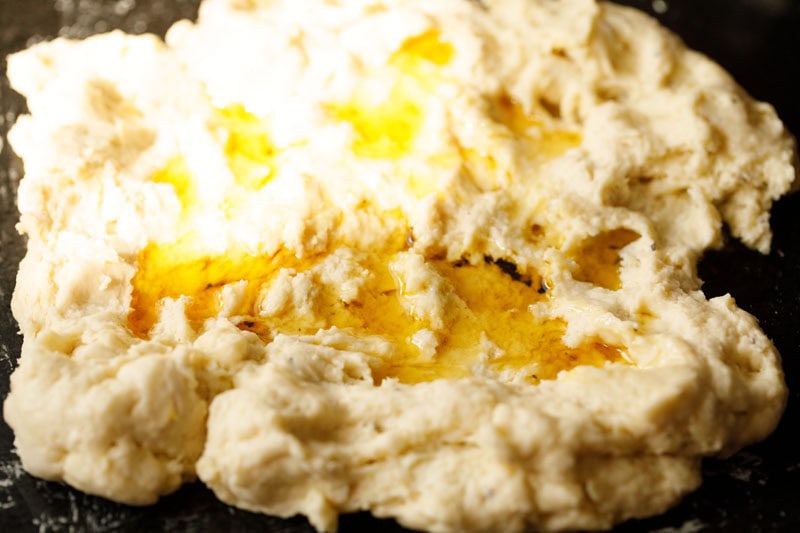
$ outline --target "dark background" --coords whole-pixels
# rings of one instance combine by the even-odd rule
[[[668,513],[651,519],[625,523],[616,529],[621,532],[666,531],[800,531],[800,435],[792,428],[800,423],[800,241],[800,195],[780,200],[771,212],[775,234],[772,253],[765,257],[731,240],[722,250],[707,253],[699,269],[708,297],[731,292],[742,307],[755,315],[783,355],[786,377],[791,393],[787,411],[777,431],[768,439],[724,461],[708,460],[704,465],[704,485]],[[9,305],[18,263],[24,252],[24,240],[13,230],[17,217],[14,194],[23,169],[4,140],[8,129],[24,108],[24,100],[9,89],[5,74],[5,54],[56,36],[80,37],[118,27],[133,33],[148,31],[162,34],[179,17],[195,17],[197,0],[0,0],[0,235],[0,400],[7,394],[9,373],[15,368],[21,342]],[[38,480],[24,473],[14,452],[12,431],[0,421],[0,531],[124,531],[147,530],[312,532],[304,518],[285,520],[248,513],[225,506],[199,483],[188,485],[149,508],[132,508],[80,493],[64,485]],[[800,56],[800,0],[629,0],[623,1],[657,16],[663,23],[679,33],[690,46],[704,52],[726,67],[754,97],[773,103],[791,131],[800,132]],[[364,513],[342,517],[341,531],[366,529],[386,531],[402,531],[393,521],[378,521]]]

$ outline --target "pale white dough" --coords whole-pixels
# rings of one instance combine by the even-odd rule
[[[588,0],[413,1],[409,0],[205,0],[197,22],[179,21],[165,39],[114,32],[78,41],[55,39],[8,57],[11,85],[26,97],[31,114],[20,117],[8,138],[26,167],[19,191],[20,231],[29,238],[12,304],[25,341],[3,410],[24,466],[30,473],[128,504],[147,504],[197,477],[230,505],[281,516],[304,513],[318,530],[334,530],[340,513],[365,510],[415,528],[437,531],[596,529],[663,511],[700,483],[701,458],[730,453],[769,434],[783,411],[786,393],[778,355],[756,322],[727,296],[706,300],[695,267],[703,251],[721,244],[723,224],[746,245],[765,253],[770,246],[769,208],[794,183],[794,142],[768,104],[753,101],[722,69],[636,10]],[[401,350],[384,328],[384,306],[357,327],[342,325],[330,313],[370,309],[369,299],[397,293],[393,304],[414,327],[403,341],[435,364],[469,302],[448,277],[447,268],[490,269],[492,261],[541,276],[542,298],[516,311],[563,327],[561,343],[572,350],[589,343],[625,347],[622,361],[574,367],[532,384],[540,362],[497,371],[505,348],[488,330],[475,336],[466,377],[410,383],[382,373]],[[188,262],[205,257],[261,257],[276,264],[254,296],[247,272],[222,283],[213,315],[195,319],[197,295],[176,293],[151,304],[157,315],[146,333],[132,331],[129,313],[137,304],[136,275],[148,266],[146,251],[163,249]],[[587,241],[614,232],[632,237],[619,246],[618,288],[581,273]],[[231,161],[237,126],[253,139],[270,138],[272,154],[255,169],[258,184],[242,181]],[[186,271],[177,260],[152,282],[183,286]],[[384,140],[370,145],[370,121],[382,118]]]

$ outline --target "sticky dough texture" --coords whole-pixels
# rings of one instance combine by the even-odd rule
[[[794,181],[794,143],[769,105],[752,101],[725,72],[637,11],[583,0],[470,2],[206,0],[197,23],[178,22],[165,39],[110,33],[79,42],[57,39],[9,57],[12,86],[26,96],[31,114],[20,117],[9,138],[26,167],[19,191],[20,231],[29,237],[12,304],[25,341],[4,411],[26,470],[124,503],[147,504],[198,476],[226,503],[283,517],[303,512],[317,529],[334,529],[338,513],[367,509],[415,528],[443,531],[599,528],[662,511],[700,483],[700,458],[729,453],[766,436],[779,420],[786,394],[777,353],[758,325],[727,296],[705,300],[694,268],[702,251],[720,244],[723,223],[747,245],[765,253],[770,243],[769,207]],[[314,312],[314,283],[337,291],[342,302],[357,299],[364,271],[358,257],[397,231],[396,222],[374,213],[400,210],[414,239],[395,267],[424,288],[437,286],[436,276],[420,267],[434,257],[448,260],[498,258],[548,275],[552,297],[529,310],[540,317],[566,320],[565,344],[573,347],[592,337],[627,347],[632,363],[576,368],[533,387],[476,371],[473,378],[406,385],[392,380],[373,385],[374,362],[392,352],[387,340],[327,327],[310,336],[277,332],[268,343],[238,328],[224,310],[233,308],[242,288],[228,286],[221,314],[195,329],[185,315],[186,297],[167,301],[148,339],[136,338],[126,326],[138,253],[150,242],[169,242],[181,234],[181,202],[170,185],[150,178],[180,152],[199,185],[200,204],[211,205],[234,181],[211,125],[214,109],[234,103],[265,119],[281,155],[279,174],[263,189],[249,193],[234,217],[210,207],[198,230],[207,253],[221,253],[235,245],[269,255],[285,247],[300,258],[348,243],[307,274],[284,270],[260,302],[262,313]],[[392,85],[390,59],[406,39],[435,29],[456,52],[426,89],[413,155],[398,162],[356,156],[353,128],[331,118],[325,107],[362,91],[387,92]],[[583,142],[551,159],[540,161],[491,116],[491,101],[505,93],[549,128],[578,131]],[[621,251],[620,290],[613,291],[575,280],[571,253],[589,236],[623,227],[642,236]],[[475,169],[429,163],[456,150],[493,155],[493,164]],[[433,325],[444,294],[435,290],[414,302]],[[421,193],[399,176],[423,172],[431,189]],[[557,233],[555,240],[531,241],[532,223]]]

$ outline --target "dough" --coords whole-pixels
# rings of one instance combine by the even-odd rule
[[[9,57],[9,78],[30,104],[9,135],[26,168],[19,190],[20,230],[29,239],[12,304],[25,340],[4,411],[26,471],[122,502],[145,505],[197,477],[230,505],[274,515],[304,514],[318,530],[335,530],[339,513],[366,510],[413,528],[442,531],[595,529],[662,512],[699,484],[701,458],[729,454],[769,434],[782,414],[786,395],[778,354],[755,320],[726,296],[706,300],[695,267],[704,250],[721,245],[723,226],[752,249],[769,251],[769,206],[794,183],[794,142],[768,104],[754,102],[723,70],[636,10],[585,0],[412,1],[408,0],[205,0],[197,22],[180,21],[161,39],[113,32],[78,41],[55,39]]]

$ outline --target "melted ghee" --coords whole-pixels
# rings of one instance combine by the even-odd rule
[[[276,165],[275,161],[276,149],[272,142],[265,123],[247,110],[241,104],[235,104],[217,110],[216,118],[226,135],[224,150],[228,165],[238,185],[250,190],[258,190],[267,184],[274,176],[276,172]]]
[[[577,263],[578,267],[572,275],[573,279],[590,283],[611,290],[618,290],[621,286],[619,274],[620,260],[619,251],[626,246],[640,237],[638,233],[625,228],[621,228],[603,232],[584,241],[573,257]]]
[[[567,151],[580,145],[582,141],[581,135],[576,132],[562,129],[545,127],[544,123],[525,112],[521,104],[505,92],[493,101],[490,107],[490,112],[494,120],[502,124],[517,137],[525,141],[528,145],[528,152],[532,155],[547,159],[558,157]]]
[[[389,268],[393,255],[405,247],[405,232],[387,242],[385,249],[361,254],[360,265],[369,272],[356,301],[343,302],[334,287],[322,283],[313,270],[325,256],[298,258],[285,249],[268,256],[253,255],[234,248],[221,255],[209,255],[201,250],[202,237],[185,230],[175,243],[147,245],[139,254],[133,282],[128,326],[133,333],[145,339],[158,320],[163,299],[187,297],[185,312],[191,324],[198,330],[206,319],[218,316],[223,308],[222,296],[225,287],[239,283],[244,285],[234,309],[225,309],[233,322],[269,342],[275,333],[312,334],[322,328],[338,327],[360,336],[379,336],[391,342],[396,350],[377,364],[373,372],[376,384],[389,377],[407,383],[472,376],[474,367],[482,365],[496,372],[524,372],[529,383],[555,378],[559,372],[581,365],[603,366],[607,361],[624,361],[623,349],[594,339],[572,349],[561,342],[566,326],[562,320],[537,320],[528,307],[548,296],[539,293],[541,279],[532,272],[517,279],[492,262],[457,265],[440,260],[432,263],[453,296],[446,299],[446,326],[435,332],[436,353],[424,355],[411,339],[422,329],[433,330],[432,325],[416,317],[403,305],[403,288]],[[351,102],[329,107],[335,117],[351,124],[356,135],[352,149],[360,157],[398,159],[413,151],[416,134],[425,120],[421,102],[431,81],[427,73],[451,61],[454,51],[434,30],[406,40],[390,61],[401,73],[385,101],[375,102],[357,93]],[[238,185],[249,190],[261,189],[276,175],[275,150],[265,124],[238,104],[218,110],[216,122],[224,136],[224,153]],[[587,243],[579,252],[577,276],[604,286],[618,286],[618,249],[639,236],[627,230],[616,230]],[[560,130],[548,132],[511,100],[499,99],[495,117],[513,133],[534,142],[538,152],[552,157],[580,143],[580,135]],[[311,302],[304,312],[291,306],[267,316],[259,310],[261,296],[284,268],[313,276],[316,290],[304,296]],[[184,159],[177,156],[151,178],[155,181],[173,185],[185,216],[198,202],[198,194]],[[424,178],[408,176],[409,186],[425,195],[431,188]],[[484,362],[486,340],[500,349],[492,359]],[[497,166],[492,158],[484,162],[492,168]],[[236,200],[230,194],[222,203]]]
[[[556,377],[559,372],[581,365],[603,366],[607,361],[624,361],[622,348],[593,340],[575,348],[567,348],[561,340],[566,326],[561,320],[537,320],[529,310],[530,305],[547,297],[538,292],[540,278],[532,274],[528,283],[514,278],[494,263],[455,265],[441,260],[432,264],[455,296],[446,301],[446,326],[436,333],[438,344],[434,357],[424,357],[412,342],[412,336],[422,329],[431,329],[430,324],[413,316],[401,303],[402,288],[388,268],[393,254],[386,252],[363,254],[360,264],[370,273],[356,301],[342,302],[333,287],[315,280],[318,291],[308,295],[312,302],[310,313],[289,308],[272,316],[260,316],[258,307],[259,296],[281,269],[289,267],[298,272],[310,272],[322,256],[300,259],[284,251],[269,257],[252,256],[238,251],[219,256],[186,257],[179,245],[150,245],[141,252],[133,286],[132,308],[128,318],[129,327],[137,335],[145,338],[157,320],[161,298],[185,296],[191,298],[185,312],[195,327],[220,313],[222,286],[244,280],[246,287],[232,318],[240,328],[254,332],[268,342],[277,331],[292,334],[312,334],[321,328],[338,327],[360,336],[379,336],[393,343],[395,351],[375,367],[373,376],[376,384],[387,378],[395,378],[404,383],[415,383],[437,379],[469,377],[481,358],[483,338],[500,348],[500,355],[484,364],[494,371],[525,371],[525,379],[532,383]]]
[[[396,160],[409,154],[414,146],[414,140],[424,121],[421,102],[437,76],[434,69],[448,64],[454,53],[452,45],[442,40],[438,31],[430,31],[406,40],[390,59],[389,64],[396,69],[397,80],[383,101],[375,102],[358,90],[352,100],[346,103],[328,106],[335,119],[351,123],[356,136],[352,148],[357,157]]]
[[[426,62],[440,67],[449,64],[455,52],[454,47],[449,43],[443,40],[438,30],[430,30],[419,35],[411,37],[405,40],[397,51],[392,55],[390,62],[408,73],[417,74]]]
[[[532,383],[555,378],[560,371],[568,370],[580,365],[602,366],[607,362],[624,362],[622,349],[594,340],[573,348],[566,347],[561,341],[567,325],[561,320],[539,320],[529,310],[529,306],[547,297],[538,292],[541,282],[540,276],[532,275],[529,283],[515,280],[495,264],[455,266],[448,263],[438,263],[438,269],[453,285],[455,292],[464,303],[445,343],[445,358],[459,360],[459,353],[480,342],[480,334],[484,335],[502,350],[502,355],[490,361],[489,367],[499,372],[527,370],[526,379]],[[456,348],[451,355],[446,352],[449,347]]]
[[[174,298],[188,296],[190,300],[186,308],[187,317],[197,329],[205,319],[219,314],[221,303],[221,290],[226,285],[244,280],[248,284],[240,311],[243,315],[251,308],[257,296],[256,289],[261,281],[270,279],[279,268],[292,266],[294,256],[285,252],[272,257],[255,256],[242,251],[228,251],[225,255],[209,256],[193,253],[183,241],[169,244],[149,244],[139,254],[137,260],[138,268],[132,280],[132,299],[128,322],[130,330],[139,337],[146,337],[158,319],[159,305],[163,298]]]
[[[181,204],[181,211],[183,215],[187,214],[192,206],[197,203],[197,190],[184,158],[179,155],[170,159],[163,168],[156,172],[152,177],[152,181],[160,183],[164,183],[172,185],[175,193]]]
[[[393,88],[385,101],[375,104],[369,102],[364,96],[357,95],[353,101],[340,106],[331,106],[334,118],[351,123],[356,135],[352,147],[357,156],[366,158],[399,159],[412,151],[415,137],[424,120],[423,113],[407,84],[398,82]]]
[[[277,152],[269,137],[265,123],[245,110],[243,106],[237,104],[216,110],[215,125],[221,132],[225,139],[223,148],[229,168],[239,188],[230,188],[220,200],[220,206],[229,212],[234,211],[247,192],[262,188],[275,176],[277,168],[275,157]],[[193,178],[184,157],[179,155],[172,158],[159,170],[152,175],[151,181],[173,185],[175,193],[181,204],[182,222],[186,224],[200,202],[197,182]]]

